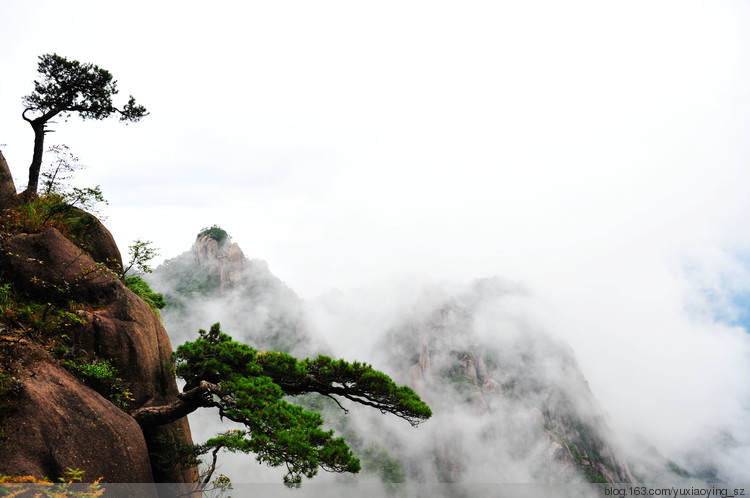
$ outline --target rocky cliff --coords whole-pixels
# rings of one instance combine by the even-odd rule
[[[203,233],[198,236],[193,250],[197,264],[206,275],[208,280],[217,282],[220,290],[224,290],[240,280],[241,276],[248,267],[248,262],[239,246],[228,239],[220,241],[208,234]]]
[[[128,413],[140,407],[160,405],[175,400],[178,392],[170,364],[171,344],[163,325],[149,305],[126,287],[121,278],[121,256],[110,233],[96,218],[80,211],[66,208],[56,200],[40,199],[24,202],[10,194],[2,205],[0,224],[0,474],[43,477],[56,481],[68,468],[81,470],[86,483],[102,477],[103,482],[196,482],[196,467],[164,464],[164,446],[168,440],[191,445],[190,429],[186,419],[144,432]]]

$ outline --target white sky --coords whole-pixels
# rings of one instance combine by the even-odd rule
[[[497,275],[523,282],[549,306],[550,324],[571,342],[597,395],[623,426],[648,423],[680,433],[746,408],[750,365],[746,332],[713,320],[738,315],[731,296],[750,291],[746,262],[750,244],[750,141],[750,7],[743,1],[468,1],[107,2],[3,0],[0,4],[0,144],[20,187],[25,183],[34,134],[21,117],[21,97],[32,91],[38,55],[52,52],[109,69],[118,81],[123,101],[131,92],[152,114],[139,123],[60,121],[46,144],[66,143],[90,168],[79,175],[79,185],[101,185],[109,204],[103,211],[123,253],[134,239],[152,240],[166,258],[188,250],[200,228],[219,223],[249,256],[267,260],[272,271],[306,299],[406,271],[455,281]],[[630,391],[659,407],[656,423],[631,402],[620,401]],[[695,402],[707,407],[688,420],[679,416]],[[623,376],[619,369],[641,371]]]

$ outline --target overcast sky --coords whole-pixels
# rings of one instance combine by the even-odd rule
[[[25,184],[32,151],[33,131],[21,118],[21,97],[31,92],[39,54],[54,53],[109,69],[118,81],[123,102],[130,93],[152,113],[140,123],[58,121],[46,144],[65,143],[90,168],[78,176],[77,185],[100,185],[110,204],[102,209],[123,253],[134,239],[152,240],[166,258],[189,249],[199,229],[219,223],[249,256],[267,260],[271,270],[307,300],[334,288],[345,289],[405,272],[458,281],[496,275],[523,283],[544,302],[550,327],[571,342],[594,389],[617,420],[643,425],[654,402],[661,431],[685,432],[728,417],[747,422],[750,366],[744,311],[750,286],[747,262],[750,251],[750,9],[744,1],[467,1],[105,2],[4,0],[0,5],[0,144],[20,187]],[[627,391],[642,393],[644,407],[621,401]],[[705,406],[693,421],[679,418],[695,402]]]

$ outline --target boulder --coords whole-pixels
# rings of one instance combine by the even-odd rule
[[[60,233],[57,229],[50,227],[41,233],[33,234],[16,234],[5,242],[0,250],[0,265],[5,279],[18,289],[28,293],[36,299],[56,302],[72,300],[99,304],[112,301],[118,294],[117,290],[122,287],[122,283],[105,268],[97,264],[90,256]]]
[[[0,446],[0,472],[9,475],[30,475],[50,478],[53,482],[64,476],[66,468],[85,470],[83,478],[87,483],[102,478],[102,482],[151,482],[152,476],[146,441],[135,420],[91,389],[87,387],[57,363],[40,347],[27,346],[35,359],[26,364],[15,376],[21,383],[20,394],[13,399],[0,420],[3,436]]]

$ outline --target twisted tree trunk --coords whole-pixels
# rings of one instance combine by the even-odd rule
[[[165,424],[172,422],[185,416],[202,407],[207,407],[218,406],[218,399],[221,395],[221,389],[218,385],[210,383],[206,381],[202,381],[198,386],[187,391],[178,394],[178,400],[169,404],[155,407],[145,407],[134,411],[131,414],[142,428],[147,428]],[[217,399],[213,399],[216,395]]]

